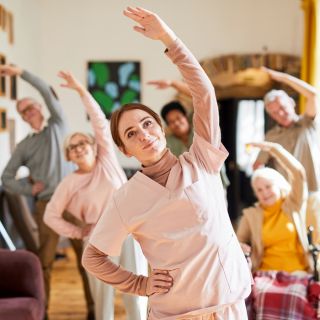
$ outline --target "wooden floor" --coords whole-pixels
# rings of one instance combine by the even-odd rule
[[[86,320],[87,312],[82,286],[81,279],[76,266],[75,254],[71,248],[67,248],[66,253],[68,258],[66,259],[57,260],[54,265],[52,277],[51,291],[51,295],[49,309],[49,320]],[[115,320],[125,320],[125,311],[122,303],[121,294],[117,292],[115,300]]]

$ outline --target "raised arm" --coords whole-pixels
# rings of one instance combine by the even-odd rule
[[[25,70],[19,67],[10,65],[4,65],[0,67],[0,74],[10,76],[20,76],[24,80],[34,87],[41,94],[50,113],[52,121],[61,123],[65,123],[65,118],[63,110],[59,101],[56,95],[51,87],[44,81],[40,78]]]
[[[186,96],[192,97],[190,90],[188,86],[185,82],[177,80],[170,80],[166,79],[168,80],[152,80],[147,82],[147,84],[155,86],[156,89],[164,89],[171,88],[175,89],[178,93],[188,95]]]
[[[267,68],[263,68],[264,71],[269,74],[272,79],[276,81],[281,82],[289,86],[302,95],[306,98],[306,109],[304,114],[314,119],[319,111],[319,97],[316,88],[312,86],[304,81],[293,76],[288,74],[272,70]]]
[[[140,24],[133,29],[147,37],[155,40],[159,40],[167,47],[166,52],[168,56],[179,69],[190,90],[192,96],[194,109],[194,129],[196,133],[215,147],[219,147],[221,143],[221,137],[220,133],[218,108],[214,89],[211,82],[196,59],[183,43],[179,40],[171,29],[155,14],[147,10],[139,8],[129,8],[123,12],[128,17]]]
[[[265,141],[266,142],[255,143],[251,143],[251,145],[259,148],[263,151],[267,153],[277,161],[282,168],[286,171],[291,189],[287,197],[296,205],[296,209],[300,209],[301,205],[307,196],[307,189],[305,169],[299,161],[287,151],[279,144]]]
[[[81,99],[90,118],[93,127],[95,138],[99,147],[98,151],[100,155],[106,155],[107,153],[114,152],[113,144],[110,129],[109,122],[106,118],[100,107],[88,91],[70,72],[60,71],[58,75],[61,78],[66,81],[60,86],[74,90],[78,93]]]

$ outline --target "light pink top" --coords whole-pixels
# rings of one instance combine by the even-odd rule
[[[72,173],[64,178],[58,186],[46,208],[44,220],[49,226],[59,234],[71,238],[81,238],[81,229],[63,219],[62,215],[65,210],[87,224],[96,224],[102,212],[107,206],[111,198],[114,191],[127,181],[125,174],[119,164],[115,153],[108,120],[105,117],[99,106],[88,92],[82,99],[90,118],[94,130],[94,134],[97,144],[97,153],[96,164],[92,172],[84,174]]]
[[[190,150],[179,157],[178,161],[172,161],[171,152],[162,158],[173,163],[171,170],[164,172],[148,172],[148,168],[142,170],[147,174],[138,172],[114,194],[108,208],[103,214],[89,240],[90,244],[107,255],[119,255],[123,241],[130,232],[139,243],[152,268],[169,270],[174,280],[173,286],[167,294],[155,294],[149,297],[150,310],[148,319],[174,320],[178,317],[193,316],[217,311],[224,305],[233,303],[248,296],[251,288],[251,275],[246,261],[232,227],[226,208],[223,188],[219,173],[221,166],[228,154],[221,143],[217,103],[214,90],[210,81],[197,61],[181,41],[177,40],[168,48],[167,55],[178,67],[191,90],[194,108],[194,140]],[[154,165],[160,169],[163,163]],[[165,181],[165,186],[160,184]]]

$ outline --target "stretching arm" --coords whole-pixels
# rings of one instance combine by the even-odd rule
[[[318,92],[315,87],[312,86],[304,81],[293,76],[285,73],[280,72],[265,68],[263,68],[270,76],[274,80],[285,84],[289,86],[300,94],[306,98],[306,107],[305,114],[311,118],[315,118],[319,110],[319,101]]]

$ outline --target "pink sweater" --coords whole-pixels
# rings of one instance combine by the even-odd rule
[[[194,127],[197,139],[203,141],[200,143],[211,145],[215,151],[213,156],[208,149],[207,159],[214,159],[209,161],[210,165],[207,170],[211,172],[218,170],[227,155],[227,153],[221,145],[221,138],[220,134],[218,109],[214,90],[210,81],[196,60],[192,55],[178,39],[166,52],[169,57],[178,67],[187,82],[192,94],[194,109]],[[94,275],[107,283],[111,284],[120,290],[134,294],[146,295],[147,278],[135,275],[115,265],[107,258],[106,251],[102,252],[96,246],[89,244],[84,251],[82,263],[87,270]],[[180,155],[179,160],[168,150],[163,157],[155,164],[149,167],[142,168],[142,173],[163,186],[166,186],[171,169],[177,165],[185,166],[184,162],[189,158]],[[222,186],[220,187],[221,199],[224,199]],[[245,261],[243,263],[246,269],[247,267]],[[242,253],[239,248],[240,256]],[[93,239],[88,241],[92,243]],[[230,223],[230,231],[232,228]],[[200,163],[203,160],[199,159]],[[94,241],[97,241],[95,236]]]
[[[172,320],[192,317],[216,312],[247,297],[251,289],[251,275],[246,261],[231,224],[226,207],[223,188],[219,172],[228,153],[221,144],[217,104],[214,90],[210,81],[195,58],[181,41],[177,40],[168,48],[167,55],[179,69],[191,90],[194,108],[194,139],[189,151],[176,158],[168,151],[157,163],[138,172],[126,183],[114,193],[109,206],[103,213],[91,235],[83,256],[83,265],[90,273],[122,290],[142,295],[148,282],[144,279],[119,268],[112,268],[106,256],[120,254],[123,241],[130,233],[138,241],[152,269],[167,270],[173,279],[173,285],[167,293],[150,295],[148,320]]]
[[[45,223],[59,234],[71,238],[81,239],[81,228],[64,220],[62,216],[64,211],[67,211],[84,223],[95,225],[106,207],[114,192],[117,189],[127,180],[125,175],[117,160],[114,148],[108,121],[105,117],[99,106],[88,92],[82,99],[82,101],[90,118],[92,124],[97,145],[97,153],[96,164],[92,172],[84,174],[72,173],[64,178],[58,186],[46,208],[44,219]]]

